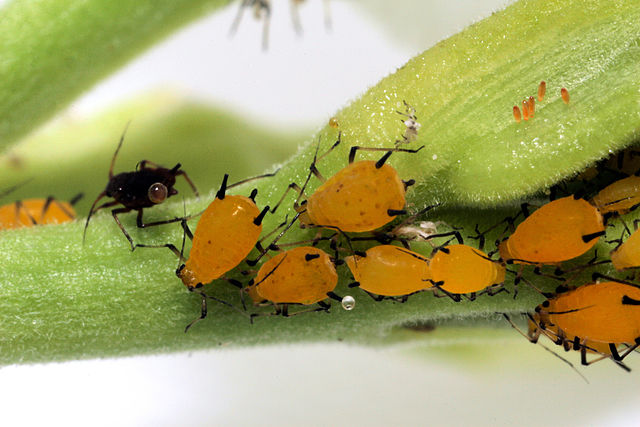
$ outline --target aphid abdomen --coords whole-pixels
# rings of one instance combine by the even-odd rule
[[[388,210],[402,210],[405,205],[405,188],[395,169],[387,163],[376,169],[376,161],[359,161],[351,164],[338,172],[317,189],[307,200],[307,212],[313,224],[337,227],[346,232],[361,232],[374,230],[392,221],[394,217],[389,215]]]
[[[633,207],[640,204],[640,176],[631,176],[615,182],[606,187],[593,197],[592,202],[598,209],[602,213],[616,212],[620,214],[626,213]]]
[[[327,299],[327,293],[333,291],[337,285],[338,277],[333,263],[328,255],[323,251],[315,247],[303,246],[280,253],[263,264],[254,280],[257,293],[261,298],[276,303],[294,303],[308,305]]]
[[[209,206],[201,217],[198,223],[189,257],[183,270],[183,275],[192,277],[199,283],[206,284],[220,277],[243,261],[254,247],[262,231],[262,225],[256,225],[253,220],[260,215],[260,211],[252,200],[244,196],[228,195],[221,199],[216,198]]]
[[[419,291],[431,286],[427,280],[431,278],[428,261],[421,255],[405,249],[390,245],[379,245],[366,250],[366,257],[356,256],[348,256],[345,260],[360,288],[371,293],[384,296],[405,296]]]
[[[512,260],[517,263],[546,264],[552,264],[562,262],[582,255],[595,245],[605,229],[602,216],[596,208],[583,199],[578,199],[571,196],[549,202],[535,211],[520,224],[512,235],[500,245],[500,254],[503,260],[507,261]]]
[[[504,282],[505,270],[503,266],[486,258],[486,254],[479,250],[466,245],[449,245],[435,254],[430,262],[430,269],[433,281],[443,283],[440,287],[451,294],[465,294],[480,291],[492,285]]]
[[[610,255],[613,266],[618,270],[622,270],[627,268],[631,268],[640,266],[640,230],[637,230],[629,236],[624,243],[613,251],[612,251]]]

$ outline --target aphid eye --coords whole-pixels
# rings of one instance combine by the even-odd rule
[[[167,198],[168,194],[168,189],[164,184],[160,183],[154,183],[149,187],[148,194],[148,198],[152,203],[157,204],[161,203]]]

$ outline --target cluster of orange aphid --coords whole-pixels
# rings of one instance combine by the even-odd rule
[[[640,177],[632,176],[615,181],[588,200],[572,195],[551,201],[530,214],[526,204],[521,209],[525,218],[516,228],[515,221],[519,214],[471,237],[479,241],[479,248],[466,245],[457,229],[437,233],[438,223],[416,222],[417,218],[433,208],[428,207],[394,224],[394,219],[407,214],[405,194],[414,181],[403,181],[388,161],[395,152],[418,153],[423,147],[413,149],[399,148],[399,143],[409,143],[416,139],[419,126],[413,107],[405,103],[403,139],[390,148],[351,147],[348,165],[326,180],[319,171],[318,163],[341,143],[341,131],[337,135],[337,141],[320,157],[317,147],[304,184],[291,183],[275,206],[259,208],[255,200],[258,192],[254,189],[246,196],[227,194],[228,190],[251,179],[229,185],[226,174],[213,202],[200,214],[150,223],[143,223],[143,209],[157,205],[178,192],[173,188],[177,177],[183,176],[197,196],[197,190],[179,164],[170,169],[143,160],[136,171],[113,174],[116,157],[124,139],[124,132],[112,159],[107,186],[92,205],[85,226],[85,236],[91,216],[98,210],[113,207],[112,215],[133,249],[155,247],[169,248],[182,262],[176,273],[188,290],[199,294],[202,302],[200,317],[187,325],[186,329],[207,316],[207,300],[212,299],[231,307],[249,318],[265,314],[296,314],[306,311],[329,310],[331,299],[339,300],[347,311],[354,307],[355,299],[351,296],[340,297],[334,291],[338,282],[336,267],[346,263],[354,279],[349,288],[358,287],[377,301],[388,299],[404,302],[410,295],[425,291],[457,301],[474,299],[481,294],[494,295],[507,290],[504,285],[506,272],[514,276],[514,299],[520,282],[536,287],[523,276],[525,265],[534,266],[534,273],[542,275],[541,266],[550,265],[557,267],[553,277],[562,280],[561,263],[585,254],[604,236],[608,219],[627,213],[640,204]],[[595,353],[627,369],[622,360],[640,345],[640,286],[629,281],[606,277],[606,281],[598,283],[594,282],[577,288],[561,287],[553,294],[541,292],[547,299],[528,315],[530,329],[526,335],[533,343],[543,334],[566,349],[581,350],[583,364],[589,364],[586,354]],[[48,199],[19,202],[0,208],[1,229],[68,221],[75,216],[72,204]],[[174,244],[154,245],[135,244],[118,219],[118,214],[136,210],[138,228],[179,222],[185,235],[180,251]],[[609,260],[590,262],[579,269],[610,262],[618,270],[640,267],[640,230],[633,233],[625,226],[629,239],[621,237]],[[296,215],[289,221],[287,216],[279,227],[262,237],[262,222],[267,214],[274,214],[291,189],[298,194],[292,207]],[[225,280],[241,289],[243,309],[203,291],[203,286],[217,279]],[[319,229],[318,237],[306,242],[278,243],[296,221],[301,227]],[[264,257],[268,257],[248,283],[244,284],[225,275],[244,261],[252,268]],[[508,224],[492,252],[482,252],[486,233],[504,223]],[[449,239],[434,247],[429,257],[411,250],[410,241],[433,241]],[[243,295],[248,295],[256,305],[268,304],[276,310],[272,313],[247,313]],[[384,154],[377,160],[354,160],[358,151],[380,151]],[[313,174],[322,183],[311,195],[304,194]],[[364,251],[354,250],[353,244],[364,241],[380,243]],[[290,304],[308,305],[317,304],[317,308],[289,313]],[[186,236],[193,240],[189,257],[183,256]],[[195,233],[189,229],[188,220],[200,216]],[[333,256],[316,246],[322,242],[329,242]],[[328,122],[331,129],[339,129],[340,125],[335,117]],[[538,99],[544,99],[545,85],[541,82]],[[247,258],[255,247],[258,251],[257,258]],[[267,245],[263,241],[275,233],[279,233]],[[527,103],[527,112],[534,112],[533,103]],[[104,196],[114,199],[97,205]],[[331,235],[323,236],[321,230],[331,230]],[[509,270],[512,265],[520,265],[519,270]]]
[[[522,101],[522,110],[516,105],[513,106],[513,116],[516,122],[520,123],[524,118],[525,122],[534,117],[536,108],[536,100],[532,95]],[[537,98],[539,103],[543,101],[546,93],[546,82],[544,81],[539,82]],[[562,100],[565,104],[569,104],[569,94],[567,89],[563,87],[560,91]]]

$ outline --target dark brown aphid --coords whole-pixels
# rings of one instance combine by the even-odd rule
[[[111,162],[109,173],[109,181],[105,189],[96,199],[92,205],[85,226],[83,236],[83,243],[86,236],[86,232],[91,216],[99,210],[119,205],[123,206],[111,211],[114,219],[130,243],[132,251],[135,247],[131,237],[122,225],[117,215],[134,210],[138,212],[137,217],[137,227],[142,228],[180,221],[180,219],[174,219],[149,223],[143,223],[143,209],[148,208],[160,203],[179,192],[174,187],[177,176],[183,176],[193,190],[196,196],[200,194],[186,173],[180,169],[180,162],[170,169],[165,168],[147,160],[140,161],[136,167],[136,171],[120,173],[114,176],[113,171],[117,155],[123,143],[127,128],[125,128]],[[96,207],[98,201],[106,196],[114,199]]]

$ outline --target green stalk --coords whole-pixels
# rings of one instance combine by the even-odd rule
[[[395,153],[390,160],[404,179],[415,178],[418,184],[407,193],[412,211],[437,201],[443,205],[426,216],[462,228],[465,236],[472,234],[477,223],[482,230],[518,211],[515,206],[525,197],[532,196],[611,153],[638,140],[640,128],[640,73],[640,10],[638,1],[607,3],[572,0],[566,1],[521,1],[417,56],[337,114],[343,143],[318,166],[326,177],[345,166],[349,146],[389,146],[405,132],[398,113],[404,99],[414,107],[422,127],[413,146],[426,145],[419,154]],[[198,314],[200,299],[188,293],[173,273],[178,261],[167,249],[148,249],[132,253],[110,215],[105,213],[92,220],[85,247],[81,246],[82,222],[3,233],[0,250],[8,258],[1,271],[0,312],[2,316],[0,343],[1,363],[60,360],[171,351],[231,345],[267,344],[281,342],[348,340],[363,343],[379,343],[395,325],[460,318],[470,321],[480,318],[497,319],[495,312],[515,313],[530,310],[543,299],[525,286],[515,301],[512,293],[460,304],[423,294],[412,296],[406,304],[376,303],[356,289],[346,289],[351,277],[342,266],[338,294],[352,293],[357,299],[357,309],[348,313],[335,306],[330,313],[316,313],[287,318],[258,318],[253,326],[245,318],[222,306],[211,304],[209,317],[184,335],[182,328]],[[290,181],[303,182],[319,138],[322,153],[336,140],[339,131],[326,127],[282,167],[277,177],[257,182],[259,205],[274,204]],[[135,230],[134,215],[122,219],[136,242],[181,244],[182,232],[177,225],[145,230]],[[535,118],[516,124],[510,109],[526,96],[535,95],[539,80],[547,81],[547,98],[537,105]],[[181,200],[151,209],[148,219],[160,219],[183,214]],[[223,282],[215,282],[205,291],[239,305],[238,291]],[[292,197],[288,198],[282,211],[266,220],[264,230],[271,230],[291,209]],[[197,212],[210,202],[213,192],[199,200],[186,200],[187,213]],[[528,269],[524,274],[547,291],[558,283],[538,278]],[[295,229],[284,238],[286,242],[312,237],[314,233]],[[559,88],[567,87],[573,97],[569,106],[560,101]],[[598,253],[605,256],[612,247],[601,240]],[[430,246],[416,243],[415,249],[428,255]],[[588,253],[574,264],[584,264],[594,253]],[[500,230],[487,236],[489,243],[500,236]],[[251,188],[246,186],[236,191],[246,195]],[[313,178],[309,192],[319,185]],[[619,230],[610,229],[611,236],[618,237]],[[587,281],[588,272],[575,282]],[[238,146],[238,153],[253,156]],[[234,277],[248,280],[236,270]],[[362,158],[379,158],[374,152]],[[56,173],[53,166],[42,174]]]

